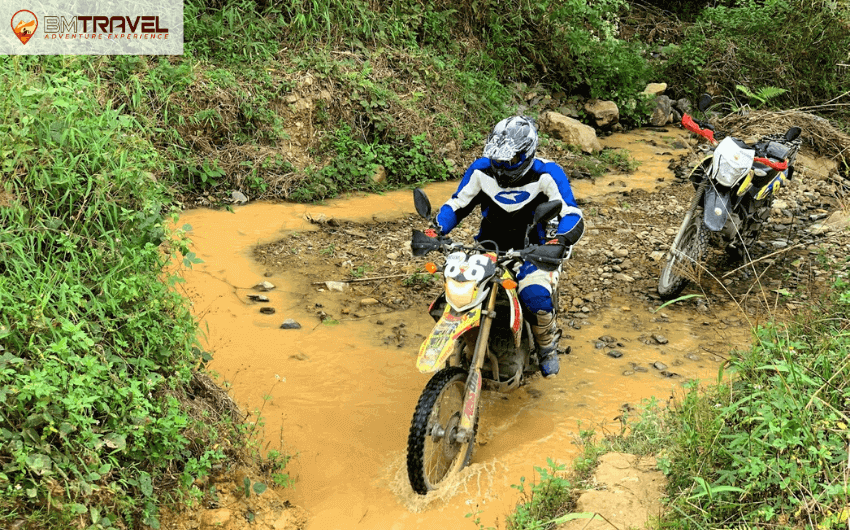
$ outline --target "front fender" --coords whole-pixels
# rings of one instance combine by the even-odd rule
[[[416,363],[417,369],[422,373],[433,372],[443,367],[450,355],[454,352],[455,344],[465,332],[481,324],[481,310],[480,306],[459,315],[453,313],[448,304],[444,313],[420,348]]]
[[[729,216],[730,204],[730,192],[722,192],[711,186],[706,188],[704,198],[704,221],[707,227],[712,231],[717,232],[723,229]]]

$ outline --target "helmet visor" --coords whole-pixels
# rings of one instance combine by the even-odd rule
[[[508,160],[499,160],[491,159],[491,164],[496,168],[502,170],[511,170],[519,168],[522,164],[526,161],[527,157],[525,153],[516,153],[512,159]]]

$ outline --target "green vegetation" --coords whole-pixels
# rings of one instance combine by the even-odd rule
[[[675,433],[670,454],[670,490],[674,493],[670,526],[681,527],[688,518],[700,519],[716,529],[732,520],[739,525],[792,527],[815,525],[823,529],[846,528],[850,495],[847,482],[848,460],[847,427],[850,423],[850,340],[847,316],[850,305],[850,290],[846,280],[839,278],[834,285],[834,298],[785,329],[771,324],[758,329],[756,342],[750,351],[740,352],[732,360],[730,382],[719,385],[703,396],[694,389],[688,393],[674,420]]]
[[[153,175],[163,170],[164,158],[139,134],[137,119],[97,102],[98,84],[86,74],[94,59],[16,57],[0,65],[0,77],[6,95],[0,104],[0,134],[3,138],[3,191],[13,198],[0,211],[0,339],[0,522],[4,527],[19,517],[44,527],[69,528],[76,521],[90,521],[95,527],[157,525],[158,506],[164,499],[197,498],[201,493],[192,483],[210,473],[211,466],[229,456],[227,439],[239,439],[239,425],[187,407],[187,393],[197,383],[195,369],[210,358],[196,346],[197,327],[183,298],[172,287],[179,277],[161,271],[179,251],[187,264],[199,261],[188,250],[184,229],[169,229],[169,196]]]
[[[683,93],[694,94],[713,86],[737,107],[737,85],[745,86],[757,93],[764,87],[773,87],[784,90],[780,97],[773,98],[770,103],[778,108],[815,106],[830,103],[823,110],[839,111],[842,107],[836,99],[846,95],[848,78],[847,51],[850,47],[850,3],[824,0],[770,0],[762,2],[751,0],[740,0],[707,7],[701,10],[694,23],[685,30],[683,40],[671,44],[669,60],[661,69],[661,74],[667,83],[679,87]]]
[[[691,385],[674,408],[663,408],[654,400],[647,401],[638,417],[624,416],[622,433],[595,440],[593,431],[581,430],[583,452],[574,462],[571,470],[558,475],[550,460],[548,472],[538,468],[539,478],[508,520],[508,528],[552,528],[551,522],[574,508],[576,492],[563,484],[580,484],[591,476],[601,454],[611,451],[656,456],[658,468],[668,476],[666,510],[657,527],[674,529],[773,528],[816,528],[826,530],[848,527],[850,494],[847,479],[849,457],[847,435],[850,419],[850,338],[847,315],[850,311],[850,283],[838,273],[831,298],[814,307],[813,311],[784,328],[773,324],[757,328],[755,343],[749,351],[734,352],[722,381],[708,388]],[[528,491],[522,482],[517,489]]]

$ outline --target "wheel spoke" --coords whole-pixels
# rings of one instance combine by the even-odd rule
[[[408,472],[412,487],[418,494],[424,494],[433,489],[437,489],[446,478],[459,470],[469,462],[474,442],[475,426],[464,443],[456,441],[465,398],[465,384],[467,373],[462,369],[455,367],[445,369],[435,374],[424,390],[415,412],[408,441]]]

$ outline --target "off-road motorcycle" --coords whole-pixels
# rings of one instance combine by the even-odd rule
[[[518,296],[515,266],[527,260],[546,271],[560,270],[562,260],[555,245],[528,245],[531,231],[553,219],[561,209],[561,203],[552,201],[539,205],[526,235],[526,249],[501,251],[493,242],[481,241],[471,246],[461,245],[444,236],[413,230],[411,246],[414,256],[423,256],[432,251],[441,251],[445,256],[445,265],[425,264],[431,274],[442,271],[445,290],[431,305],[428,312],[437,323],[421,346],[416,362],[421,373],[435,372],[420,396],[411,422],[407,452],[407,470],[412,489],[420,495],[441,487],[447,479],[467,465],[471,459],[478,423],[478,411],[482,388],[505,392],[515,389],[533,373],[539,371],[534,341],[530,326],[525,320]],[[437,226],[431,217],[431,206],[426,194],[417,188],[414,192],[414,204],[419,215],[431,221],[431,231]],[[557,308],[557,288],[552,298]]]
[[[698,107],[706,121],[695,120],[688,114],[683,115],[682,124],[685,128],[707,139],[711,145],[705,149],[705,156],[692,170],[689,177],[696,191],[670,249],[658,283],[658,293],[664,300],[678,296],[690,279],[697,278],[703,265],[702,261],[711,243],[721,246],[733,260],[749,259],[749,251],[767,220],[775,194],[793,175],[795,159],[801,143],[799,127],[791,127],[783,136],[773,135],[763,136],[753,147],[732,136],[726,136],[720,143],[714,138],[715,129],[704,116],[713,99],[706,93],[698,102]]]

